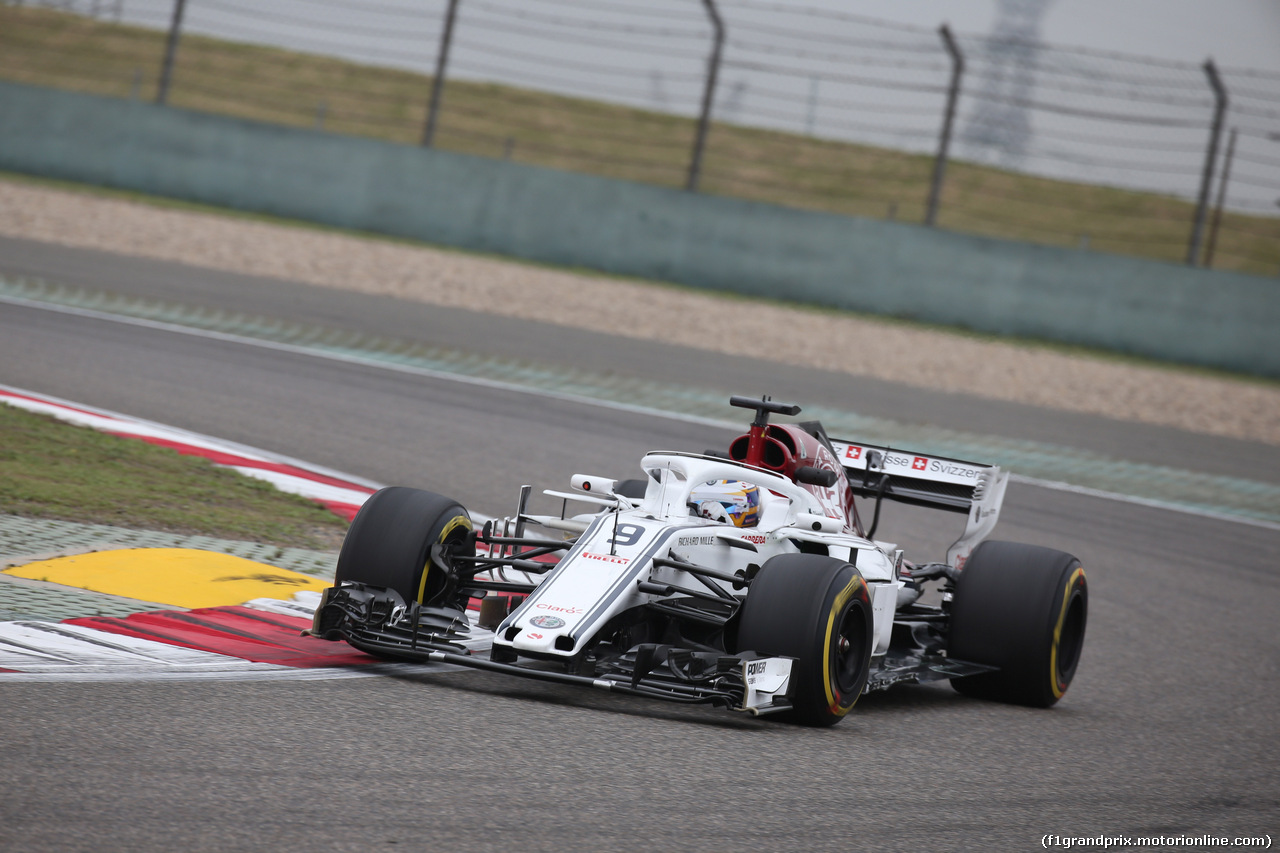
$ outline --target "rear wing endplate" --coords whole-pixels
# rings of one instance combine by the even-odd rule
[[[1009,475],[996,466],[918,453],[911,451],[832,438],[831,443],[855,495],[967,514],[965,533],[947,550],[947,562],[960,570],[974,547],[991,533],[997,522]]]

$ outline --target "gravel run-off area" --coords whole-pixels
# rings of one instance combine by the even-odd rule
[[[1280,384],[953,332],[866,316],[727,297],[668,285],[583,273],[315,228],[170,207],[18,181],[0,180],[0,233],[9,236],[372,293],[518,317],[841,372],[922,387],[1179,428],[1195,432],[1280,444]]]

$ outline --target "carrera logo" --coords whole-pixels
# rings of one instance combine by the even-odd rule
[[[741,537],[745,541],[758,545],[766,543],[766,538],[761,535],[746,535]]]
[[[585,559],[589,559],[619,565],[626,565],[631,561],[630,558],[611,555],[605,555],[588,552],[584,552],[581,556]]]
[[[845,451],[844,457],[848,459],[859,459],[862,457],[863,449],[861,446],[848,445]]]
[[[929,459],[922,457],[913,457],[912,469],[922,471],[927,469]]]

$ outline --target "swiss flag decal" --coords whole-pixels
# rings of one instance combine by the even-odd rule
[[[845,457],[849,459],[860,459],[862,454],[863,447],[850,445],[846,448]]]
[[[912,464],[913,469],[921,471],[925,470],[928,462],[927,458],[921,457],[914,457],[913,466]]]

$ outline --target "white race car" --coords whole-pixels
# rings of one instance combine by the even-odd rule
[[[561,506],[558,515],[531,514],[529,486],[522,487],[516,516],[476,528],[464,507],[440,495],[400,486],[372,495],[354,520],[341,550],[334,587],[325,591],[310,633],[394,660],[436,661],[680,702],[707,703],[817,726],[837,723],[864,693],[900,683],[948,679],[962,694],[1046,708],[1066,692],[1079,661],[1088,613],[1084,570],[1072,555],[1038,546],[984,540],[996,524],[1008,476],[997,467],[828,438],[819,423],[769,424],[770,414],[797,415],[799,406],[734,396],[730,404],[756,411],[750,429],[721,453],[652,452],[642,458],[643,481],[575,475],[570,492],[546,491]],[[875,535],[884,499],[966,514],[965,530],[940,562],[914,563]],[[872,522],[864,528],[855,500],[870,501]],[[570,502],[584,503],[591,512],[570,515]],[[478,619],[466,615],[479,599]]]

